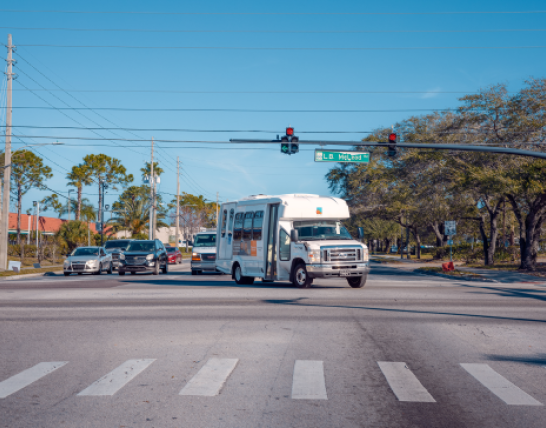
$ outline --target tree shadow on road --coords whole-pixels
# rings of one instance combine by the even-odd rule
[[[491,361],[510,362],[514,362],[546,366],[546,354],[537,354],[533,355],[485,355]]]

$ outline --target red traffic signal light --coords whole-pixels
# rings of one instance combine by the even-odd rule
[[[294,128],[292,127],[287,127],[286,130],[286,135],[289,136],[293,136],[294,134]]]
[[[390,133],[388,138],[389,142],[390,143],[394,143],[395,145],[397,137],[397,134],[394,133]]]

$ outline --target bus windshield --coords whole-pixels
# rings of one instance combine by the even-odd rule
[[[303,241],[324,240],[352,240],[352,237],[340,221],[330,220],[313,220],[309,221],[294,221],[294,227],[298,232],[298,238]]]

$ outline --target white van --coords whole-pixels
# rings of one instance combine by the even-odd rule
[[[277,196],[258,195],[231,202],[224,203],[221,207],[221,217],[217,232],[217,250],[216,267],[218,271],[228,274],[239,284],[252,284],[255,278],[261,278],[264,282],[283,281],[290,281],[300,288],[310,287],[314,278],[345,278],[352,288],[360,288],[365,285],[369,269],[368,250],[365,245],[353,239],[341,223],[343,219],[349,218],[349,210],[345,201],[337,198],[305,194],[290,194]]]
[[[216,239],[217,235],[215,230],[214,232],[203,232],[195,234],[192,250],[191,269],[191,274],[196,275],[204,273],[212,273],[216,272],[215,263],[217,247]]]

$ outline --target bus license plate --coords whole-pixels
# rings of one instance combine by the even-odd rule
[[[340,276],[348,276],[350,273],[351,272],[347,269],[341,269],[340,272]]]

